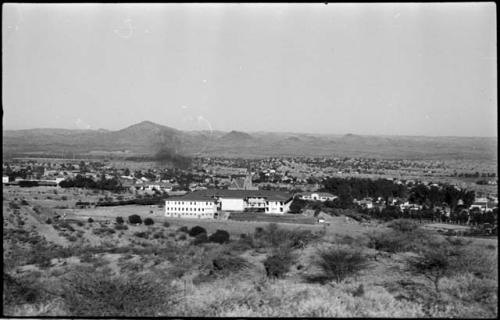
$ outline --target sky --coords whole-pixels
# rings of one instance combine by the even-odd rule
[[[53,128],[118,130],[145,120],[183,130],[199,130],[291,132],[337,134],[448,136],[497,136],[496,3],[385,4],[100,4],[3,4],[2,54],[3,129]]]

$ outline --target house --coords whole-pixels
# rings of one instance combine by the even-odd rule
[[[9,183],[9,177],[7,176],[2,176],[2,183],[5,183],[3,184],[8,183]]]
[[[302,193],[298,194],[299,198],[303,200],[312,201],[323,201],[321,202],[328,201],[326,200],[332,201],[338,197],[332,194],[325,192],[305,192],[307,193]]]
[[[485,197],[479,197],[481,198],[476,198],[472,205],[468,208],[471,210],[475,208],[481,209],[480,210],[481,212],[485,212],[488,206],[488,199]]]

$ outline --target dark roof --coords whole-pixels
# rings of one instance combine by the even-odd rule
[[[170,200],[174,200],[187,201],[191,200],[206,201],[212,200],[216,197],[223,198],[239,198],[260,197],[265,198],[272,201],[286,201],[292,198],[292,195],[286,192],[273,191],[267,190],[236,190],[214,189],[207,189],[205,190],[199,190],[189,193],[184,196],[167,198]]]
[[[195,191],[182,196],[175,196],[167,198],[166,201],[206,201],[206,202],[215,200],[214,198],[208,195],[202,194],[198,191]],[[201,190],[199,191],[204,191],[205,190]]]

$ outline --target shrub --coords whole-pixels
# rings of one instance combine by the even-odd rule
[[[170,223],[166,221],[163,223],[164,228],[165,226],[167,229],[170,225]]]
[[[25,205],[25,206],[30,204],[24,199],[21,200],[21,205]]]
[[[133,214],[135,215],[130,215],[128,218],[129,223],[132,224],[140,224],[142,223],[142,219],[139,215]]]
[[[258,244],[262,247],[268,247],[277,248],[283,246],[287,246],[291,248],[302,248],[312,241],[318,238],[318,235],[313,234],[310,230],[290,230],[280,229],[277,224],[271,223],[264,229],[256,230],[254,236],[255,239],[258,240]]]
[[[178,239],[181,240],[186,240],[187,238],[188,237],[184,234],[180,235]]]
[[[241,257],[228,254],[224,254],[219,256],[212,260],[212,269],[217,272],[227,274],[240,271],[240,270],[248,268],[250,265],[247,260]]]
[[[411,232],[415,230],[419,227],[419,225],[413,221],[408,219],[395,219],[387,226],[398,231],[405,232]]]
[[[387,232],[376,232],[368,235],[369,240],[367,245],[371,248],[392,253],[408,251],[413,251],[417,252],[423,250],[431,244],[436,244],[436,238],[423,229],[416,229],[410,232],[402,232],[393,229]]]
[[[195,226],[189,230],[189,236],[194,237],[202,233],[205,233],[206,235],[206,230],[203,228],[199,226]]]
[[[179,232],[183,232],[188,233],[189,231],[188,227],[186,226],[181,226],[178,230]]]
[[[93,219],[89,217],[88,219],[88,223],[92,223],[95,221]]]
[[[4,295],[4,307],[8,305],[30,303],[28,304],[32,304],[38,301],[41,297],[41,293],[39,289],[34,286],[32,281],[29,281],[32,279],[17,279],[4,272],[3,281]]]
[[[295,261],[295,257],[290,250],[284,249],[283,250],[279,250],[275,253],[267,258],[263,263],[266,271],[267,276],[271,278],[280,278],[284,276],[289,270],[291,266]]]
[[[214,234],[210,235],[210,236],[208,239],[209,242],[213,242],[221,244],[228,242],[229,242],[230,236],[228,232],[224,230],[217,230]]]
[[[116,226],[115,224],[115,229],[118,230],[128,230],[128,226],[123,224],[117,224]]]
[[[122,217],[118,216],[117,218],[116,216],[116,223],[118,224],[122,224],[124,223],[124,219]]]
[[[52,221],[49,217],[46,221],[46,224],[52,224]]]
[[[145,225],[152,225],[154,224],[154,220],[153,219],[148,217],[148,218],[145,219],[144,222]]]
[[[347,277],[356,275],[367,266],[367,258],[361,252],[361,251],[350,248],[335,247],[337,248],[331,248],[325,249],[319,252],[316,261],[317,266],[321,269],[322,273],[319,278],[323,281],[328,280],[334,280],[338,283]]]
[[[208,238],[206,233],[200,233],[196,235],[194,241],[193,239],[193,244],[196,245],[208,242]]]
[[[408,259],[409,270],[413,272],[424,276],[432,282],[437,293],[439,293],[439,282],[441,278],[452,274],[452,264],[450,258],[453,254],[447,248],[438,247],[434,248],[430,248],[421,253],[419,257]]]
[[[100,227],[102,228],[97,228],[93,230],[93,233],[97,235],[110,235],[115,233],[115,230],[110,228],[104,227]]]
[[[108,317],[153,316],[164,315],[166,311],[171,310],[178,301],[178,291],[168,284],[157,281],[157,279],[134,275],[133,277],[127,278],[122,276],[118,277],[112,277],[108,274],[99,273],[95,274],[91,269],[83,272],[73,272],[63,284],[65,294],[64,299],[69,311],[72,316],[103,316]]]
[[[138,237],[147,239],[149,235],[149,233],[147,232],[135,232],[134,235]]]
[[[9,207],[12,209],[20,209],[20,207],[16,202],[12,201],[9,203]]]

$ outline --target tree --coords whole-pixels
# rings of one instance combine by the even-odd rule
[[[453,264],[451,260],[452,257],[457,254],[448,246],[444,244],[433,246],[429,246],[421,252],[420,256],[409,260],[409,270],[415,273],[422,275],[432,282],[437,293],[440,294],[439,285],[440,279],[453,273]]]
[[[130,215],[128,218],[129,223],[132,224],[140,224],[142,223],[142,219],[139,215],[133,214],[135,215]]]
[[[213,242],[221,244],[228,242],[229,242],[230,236],[230,235],[227,231],[223,230],[217,230],[214,234],[210,235],[210,236],[208,239],[209,242]]]
[[[301,213],[304,208],[306,207],[307,203],[307,201],[298,198],[294,198],[291,204],[290,205],[290,213]]]
[[[194,237],[202,233],[207,233],[205,229],[199,226],[194,226],[196,227],[191,228],[189,232],[189,236]]]

